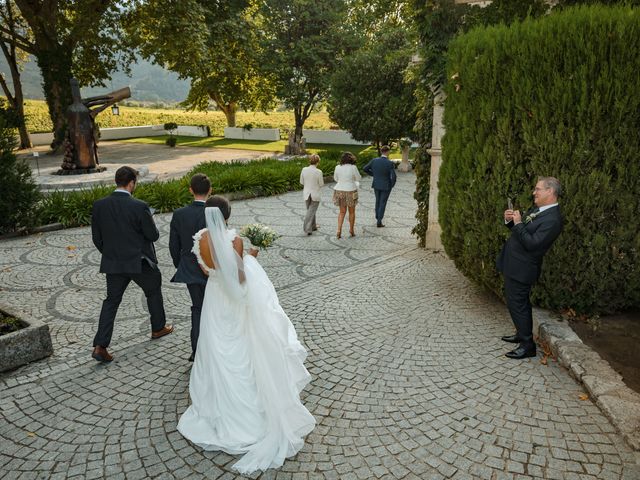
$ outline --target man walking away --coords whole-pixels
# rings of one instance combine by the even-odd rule
[[[303,168],[300,175],[300,184],[304,186],[303,191],[303,197],[307,208],[303,226],[304,231],[307,235],[311,235],[313,231],[317,230],[316,218],[316,214],[321,198],[321,188],[324,184],[323,172],[316,167],[320,161],[320,157],[314,154],[309,157],[309,166]]]
[[[200,230],[206,228],[205,213],[205,203],[211,192],[211,181],[205,174],[199,173],[191,177],[190,191],[194,198],[191,204],[177,210],[173,213],[170,225],[169,249],[174,265],[177,270],[170,282],[186,283],[191,299],[191,354],[188,360],[193,362],[196,350],[200,327],[200,319],[207,278],[198,265],[195,255],[191,252],[193,245],[193,236]]]
[[[374,189],[375,197],[375,215],[377,223],[377,227],[384,227],[383,220],[385,212],[387,201],[396,181],[395,165],[387,158],[391,147],[384,145],[381,149],[381,156],[373,159],[363,168],[364,172],[373,176],[372,188]]]
[[[161,289],[161,274],[157,264],[157,258],[153,242],[158,241],[159,233],[147,204],[132,197],[137,181],[137,171],[130,167],[124,166],[117,170],[115,176],[116,190],[110,195],[94,203],[92,214],[92,241],[102,255],[100,272],[106,274],[107,296],[103,303],[100,314],[98,330],[94,339],[92,357],[101,362],[109,362],[114,359],[107,350],[111,340],[116,314],[126,288],[132,280],[141,287],[146,297],[151,321],[151,338],[156,339],[171,333],[174,329],[172,325],[167,325]]]

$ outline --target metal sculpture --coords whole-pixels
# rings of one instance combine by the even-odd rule
[[[130,97],[131,93],[130,88],[126,87],[104,95],[82,99],[78,82],[75,78],[70,80],[73,102],[67,110],[67,118],[68,128],[65,136],[64,149],[64,156],[62,167],[57,173],[62,175],[67,174],[93,173],[103,171],[106,167],[100,167],[98,151],[99,132],[94,118],[104,110],[117,102]]]

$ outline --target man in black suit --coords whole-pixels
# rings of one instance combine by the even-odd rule
[[[116,314],[126,288],[132,280],[141,287],[146,297],[151,321],[152,339],[163,337],[173,331],[173,326],[166,324],[166,320],[161,289],[161,276],[153,242],[159,239],[159,233],[147,204],[132,197],[137,182],[137,171],[130,167],[122,166],[115,173],[116,190],[110,195],[94,203],[92,214],[92,235],[93,243],[102,254],[100,272],[106,274],[107,294],[100,313],[98,330],[94,339],[92,357],[101,362],[110,362],[113,358],[107,350],[111,340]]]
[[[513,322],[516,328],[516,335],[501,337],[504,342],[519,343],[518,347],[505,355],[510,358],[519,359],[536,356],[536,348],[533,338],[532,308],[529,297],[532,287],[540,276],[543,257],[561,232],[563,225],[563,221],[558,204],[558,198],[561,193],[561,184],[555,177],[539,177],[533,193],[535,207],[526,213],[524,219],[518,210],[508,209],[504,212],[505,225],[513,232],[498,257],[497,266],[504,276],[507,305]]]
[[[396,182],[395,164],[387,158],[391,148],[385,145],[380,148],[381,156],[373,159],[363,168],[364,172],[373,176],[372,188],[374,188],[375,198],[375,214],[377,223],[377,227],[385,227],[382,222],[390,193]]]
[[[193,245],[193,235],[202,229],[206,228],[205,213],[205,203],[211,192],[211,182],[206,175],[200,173],[193,176],[190,183],[190,191],[195,200],[189,205],[174,211],[170,225],[170,236],[169,247],[173,262],[177,270],[171,281],[179,283],[186,283],[191,299],[191,342],[192,352],[188,360],[193,362],[196,349],[200,327],[200,319],[207,278],[198,265],[195,255],[191,252]]]

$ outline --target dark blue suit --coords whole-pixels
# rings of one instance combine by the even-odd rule
[[[529,297],[532,287],[540,275],[543,257],[561,232],[563,225],[563,220],[558,206],[554,206],[539,213],[530,222],[526,223],[526,219],[533,211],[526,212],[523,216],[523,222],[515,226],[512,221],[505,225],[511,229],[511,235],[498,256],[497,263],[498,270],[503,273],[505,284],[505,294],[508,308],[522,345],[530,348],[534,347],[532,327],[532,309]]]
[[[390,193],[396,182],[395,165],[387,157],[383,156],[372,159],[363,169],[365,173],[373,176],[372,187],[374,190],[376,200],[375,207],[375,214],[378,225],[382,225],[382,221],[385,212],[386,206]]]
[[[106,274],[107,296],[102,305],[99,320],[98,330],[94,339],[93,346],[109,347],[114,327],[114,320],[123,295],[128,285],[132,280],[141,287],[146,297],[153,331],[161,330],[166,325],[166,320],[161,289],[161,273],[157,266],[157,260],[153,242],[159,239],[159,235],[150,210],[146,203],[134,198],[128,192],[116,191],[110,195],[93,203],[92,214],[92,241],[102,255],[100,272]]]
[[[192,301],[191,314],[191,340],[192,352],[195,353],[199,334],[201,312],[207,280],[207,276],[203,273],[198,264],[195,256],[191,251],[193,244],[193,235],[206,226],[204,210],[206,205],[201,201],[194,201],[193,203],[174,212],[170,224],[170,231],[169,250],[175,266],[177,270],[171,281],[179,283],[186,283]]]

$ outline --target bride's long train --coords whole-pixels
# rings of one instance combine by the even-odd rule
[[[274,288],[266,273],[254,257],[246,255],[244,262],[247,292],[242,302],[232,300],[225,293],[214,270],[207,284],[201,319],[201,329],[189,387],[192,404],[181,417],[178,426],[180,433],[197,445],[207,450],[221,450],[231,454],[245,454],[232,468],[243,474],[282,466],[285,459],[296,454],[304,444],[304,437],[315,428],[315,420],[300,400],[300,393],[310,380],[310,376],[304,365],[307,352],[298,340],[295,329],[280,305]]]

